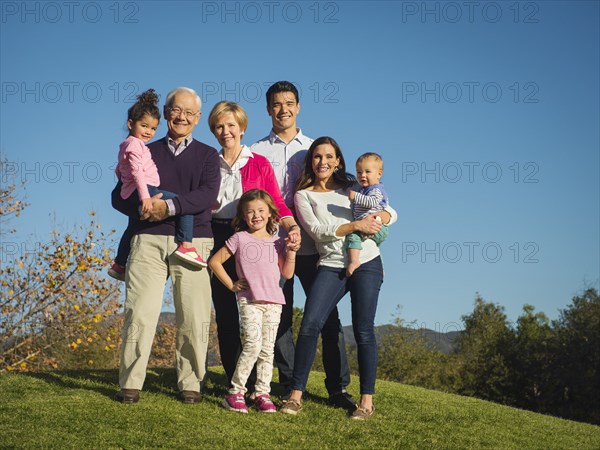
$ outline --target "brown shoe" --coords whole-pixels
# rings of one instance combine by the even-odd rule
[[[371,419],[374,414],[374,405],[370,410],[364,409],[366,408],[359,407],[352,413],[351,418],[351,419],[358,420],[367,420]]]
[[[293,415],[297,415],[299,411],[303,410],[302,402],[291,399],[287,400],[287,402],[286,400],[280,410],[281,414],[282,413]]]
[[[139,389],[122,389],[117,393],[115,394],[114,399],[119,402],[126,404],[131,404],[139,402]]]
[[[183,403],[187,404],[191,404],[198,403],[202,400],[202,396],[200,392],[196,391],[194,391],[184,390],[179,393],[179,398]]]

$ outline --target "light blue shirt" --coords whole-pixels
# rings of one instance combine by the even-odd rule
[[[313,140],[303,135],[299,128],[295,137],[288,144],[271,131],[269,135],[252,145],[250,150],[255,153],[264,156],[270,161],[276,176],[280,190],[287,206],[293,211],[294,209],[294,193],[297,180],[302,171],[303,167],[304,157]]]

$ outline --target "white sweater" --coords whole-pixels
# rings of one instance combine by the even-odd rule
[[[342,225],[354,221],[351,209],[351,203],[348,197],[348,190],[339,189],[334,191],[324,192],[318,192],[302,190],[295,193],[295,205],[297,217],[301,225],[315,242],[320,257],[319,264],[330,267],[342,268],[347,266],[346,251],[344,244],[345,236],[336,236],[336,230]],[[379,249],[373,240],[368,239],[363,241],[360,253],[360,263],[364,264],[380,255]],[[395,222],[398,214],[389,206],[386,210],[392,217],[389,224]]]

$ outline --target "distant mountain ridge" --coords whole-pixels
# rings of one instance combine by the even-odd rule
[[[448,354],[455,350],[461,331],[440,332],[424,328],[415,330],[414,328],[402,328],[408,333],[413,333],[417,332],[422,335],[429,349],[433,350],[437,350],[445,354]],[[376,339],[379,345],[381,338],[397,328],[395,325],[387,324],[374,327],[375,331]],[[353,332],[353,327],[350,325],[343,327],[344,336],[347,346],[355,347],[356,343]]]
[[[455,350],[461,331],[440,332],[426,328],[422,328],[417,330],[408,327],[403,329],[411,333],[418,332],[422,335],[430,349],[439,351],[445,354],[448,354]],[[379,343],[382,337],[389,333],[397,327],[395,325],[387,324],[374,327],[377,341]],[[353,332],[352,325],[343,326],[343,329],[346,345],[350,347],[355,347],[356,343]],[[175,314],[171,312],[162,312],[160,315],[159,324],[165,322],[175,326]],[[210,363],[214,363],[219,360],[218,355],[214,355],[209,352],[208,359]]]

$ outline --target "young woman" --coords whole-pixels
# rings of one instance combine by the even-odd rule
[[[315,355],[318,336],[326,319],[337,304],[347,292],[351,292],[352,314],[352,323],[357,344],[361,394],[359,406],[352,414],[352,419],[365,420],[371,418],[374,412],[373,398],[377,364],[377,347],[374,332],[374,321],[380,287],[383,281],[383,267],[378,247],[372,239],[364,241],[360,257],[361,264],[349,278],[346,273],[347,257],[344,247],[345,236],[353,232],[359,232],[365,235],[375,235],[384,223],[390,222],[390,213],[395,217],[395,213],[390,207],[389,212],[383,211],[354,221],[348,192],[356,183],[356,179],[345,171],[346,165],[339,146],[333,138],[321,137],[313,142],[305,158],[303,172],[298,183],[298,190],[295,196],[296,213],[301,225],[315,241],[320,257],[317,275],[305,305],[304,314],[297,343],[290,399],[282,407],[281,412],[296,415],[302,408],[302,396]]]

